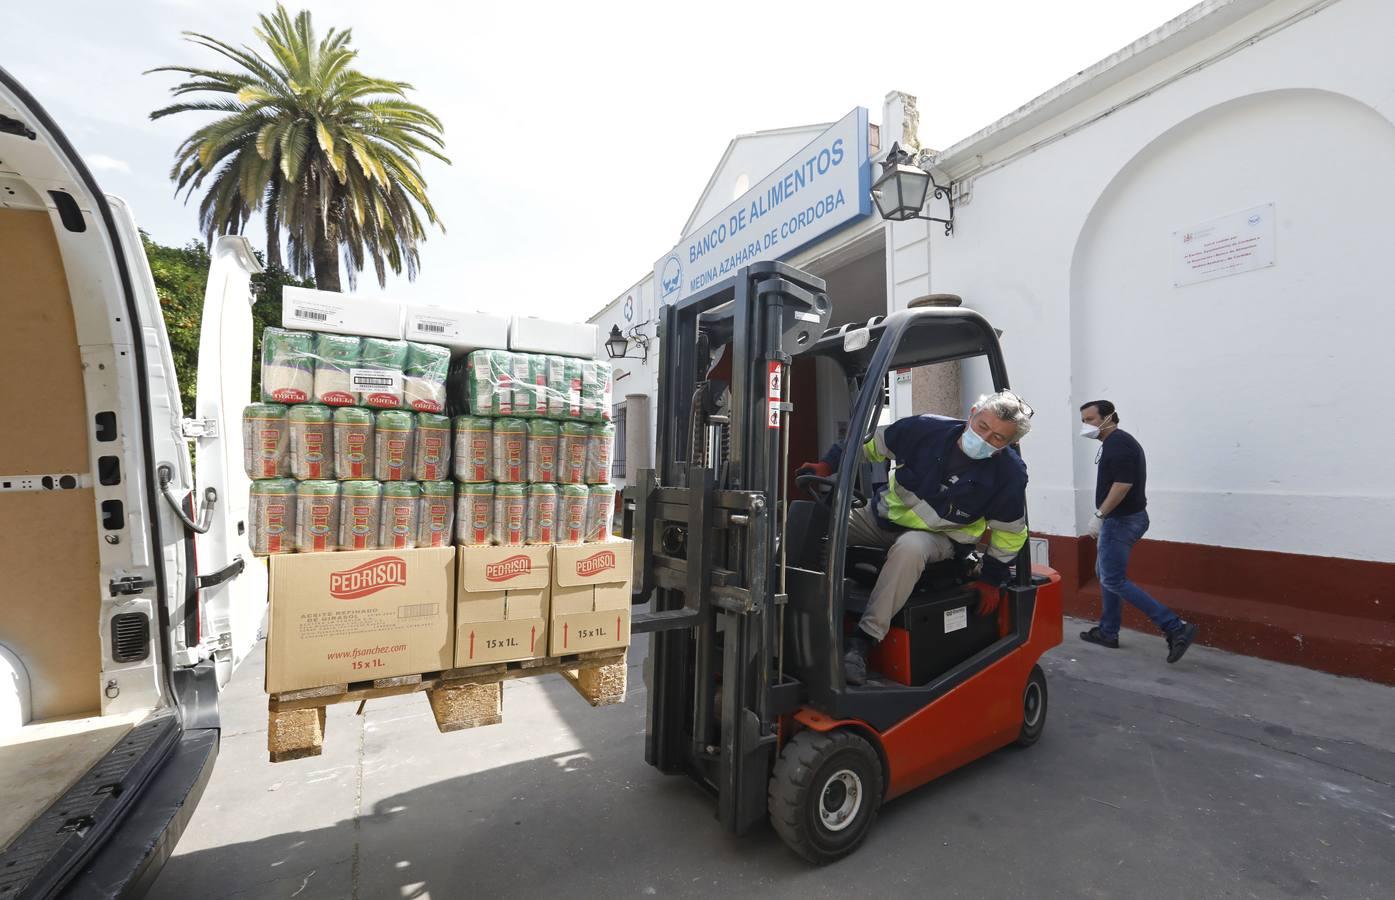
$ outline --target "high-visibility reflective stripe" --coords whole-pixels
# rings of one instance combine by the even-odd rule
[[[868,460],[872,462],[883,462],[892,456],[885,442],[886,427],[879,427],[874,433],[873,438],[864,444],[864,451]]]
[[[952,541],[963,544],[974,544],[980,539],[988,525],[982,517],[970,523],[958,523],[944,519],[931,506],[909,490],[898,485],[893,471],[888,490],[883,496],[879,510],[886,519],[902,527],[943,534]]]
[[[1016,531],[994,528],[991,535],[988,550],[989,554],[1000,561],[1009,562],[1014,560],[1028,540],[1028,532],[1025,526]]]

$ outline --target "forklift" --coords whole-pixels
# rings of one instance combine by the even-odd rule
[[[1005,589],[975,582],[974,556],[929,565],[870,662],[871,676],[864,686],[848,685],[842,672],[844,640],[867,601],[886,551],[848,545],[849,510],[866,504],[887,477],[885,467],[866,460],[861,448],[877,427],[888,373],[903,368],[984,357],[997,391],[1009,386],[996,332],[983,317],[967,308],[916,308],[829,330],[831,307],[823,280],[780,263],[762,261],[659,312],[660,363],[656,462],[623,491],[622,533],[635,543],[634,602],[651,606],[633,617],[633,632],[651,634],[645,760],[664,773],[686,775],[715,796],[719,822],[735,835],[745,835],[767,818],[790,848],[817,865],[850,855],[867,836],[882,803],[1009,744],[1030,745],[1043,733],[1048,687],[1037,660],[1063,637],[1060,576],[1032,562],[1024,545]],[[851,406],[843,465],[831,478],[790,472],[789,434],[794,409],[789,392],[791,366],[801,354],[833,361],[845,376]]]

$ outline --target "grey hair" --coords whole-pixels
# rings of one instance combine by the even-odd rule
[[[1019,441],[1031,431],[1031,421],[1034,411],[1020,396],[1011,391],[1001,391],[988,395],[982,395],[975,405],[977,409],[986,411],[1016,426],[1014,442]]]

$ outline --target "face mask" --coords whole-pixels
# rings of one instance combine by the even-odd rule
[[[1100,427],[1096,425],[1082,425],[1080,432],[1080,435],[1085,438],[1092,439],[1098,438],[1100,431]]]
[[[971,424],[966,424],[961,443],[961,449],[970,459],[981,460],[989,458],[997,452],[997,448],[988,443],[974,431]]]

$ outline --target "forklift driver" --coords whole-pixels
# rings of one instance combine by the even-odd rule
[[[870,462],[896,461],[887,484],[878,486],[874,501],[850,512],[848,544],[878,547],[888,551],[858,628],[853,632],[843,661],[846,681],[856,686],[866,683],[868,656],[886,634],[892,618],[904,606],[928,562],[968,557],[986,530],[992,530],[980,579],[999,588],[1009,583],[1010,566],[1027,540],[1025,488],[1028,480],[1026,466],[1013,446],[1030,431],[1033,410],[1016,393],[1004,391],[979,398],[966,421],[934,415],[911,416],[878,429],[863,450]],[[827,477],[839,468],[844,446],[834,444],[818,463],[805,463],[800,470]]]

